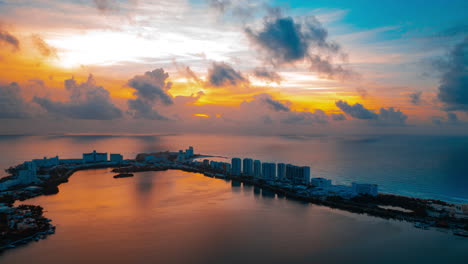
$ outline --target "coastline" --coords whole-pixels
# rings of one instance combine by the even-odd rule
[[[269,192],[291,199],[306,202],[359,214],[365,214],[386,219],[392,219],[414,223],[416,228],[420,223],[424,228],[435,227],[447,229],[454,231],[461,229],[468,230],[468,220],[455,218],[446,216],[442,217],[435,217],[427,215],[427,209],[430,204],[449,205],[449,203],[432,199],[423,199],[391,194],[380,194],[375,197],[364,195],[349,199],[345,199],[337,196],[322,197],[305,195],[298,186],[284,185],[278,182],[271,182],[251,177],[236,176],[205,166],[196,166],[191,163],[179,163],[168,160],[163,162],[151,164],[145,163],[137,159],[120,162],[105,162],[93,164],[67,165],[56,166],[48,170],[49,177],[33,191],[26,189],[33,186],[18,186],[12,190],[0,192],[0,201],[11,206],[17,201],[22,201],[42,195],[51,195],[59,192],[58,186],[67,181],[76,171],[105,168],[112,168],[114,173],[130,173],[148,171],[180,170],[187,172],[199,173],[212,178],[222,178],[257,187]],[[8,249],[12,242],[0,245],[0,251]],[[193,158],[214,157],[209,155],[197,155]],[[53,233],[46,232],[44,237]],[[28,241],[35,240],[33,235]],[[403,211],[396,208],[403,208]],[[51,226],[51,230],[55,228]]]

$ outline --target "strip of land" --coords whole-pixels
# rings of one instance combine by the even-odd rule
[[[445,229],[451,229],[455,235],[466,236],[468,231],[468,217],[462,217],[454,211],[457,205],[434,199],[422,199],[397,195],[380,193],[376,195],[358,195],[351,197],[345,197],[325,192],[317,187],[310,184],[296,184],[287,180],[258,178],[241,174],[237,175],[222,166],[213,166],[208,163],[196,160],[215,156],[195,154],[186,159],[180,159],[180,153],[174,152],[160,152],[156,153],[140,153],[135,159],[107,161],[81,162],[77,159],[72,162],[35,168],[34,174],[38,179],[27,184],[17,184],[0,191],[0,251],[25,243],[43,238],[54,233],[55,227],[48,222],[52,221],[44,217],[42,207],[30,205],[12,206],[17,201],[21,201],[42,195],[52,195],[59,192],[58,186],[62,183],[67,182],[70,176],[77,171],[104,168],[112,168],[113,172],[128,176],[135,172],[154,171],[177,170],[202,174],[208,177],[225,179],[230,180],[237,184],[241,183],[253,186],[264,193],[329,207],[360,214],[365,214],[382,218],[400,220],[414,223],[417,228],[427,229],[435,227]],[[28,174],[24,171],[32,168],[27,162],[7,169],[10,176],[1,179],[0,184]]]

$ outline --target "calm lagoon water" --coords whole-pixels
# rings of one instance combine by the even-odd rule
[[[411,224],[354,214],[277,197],[269,193],[233,182],[209,178],[199,174],[176,171],[136,173],[134,178],[114,179],[108,169],[75,172],[69,182],[59,186],[60,194],[29,199],[25,203],[42,205],[57,228],[57,233],[44,240],[9,251],[0,256],[0,263],[127,263],[377,263],[465,263],[468,256],[468,240],[439,230],[421,230],[413,228]],[[62,136],[30,137],[0,136],[0,166],[4,168],[36,157],[58,155],[64,158],[79,157],[82,152],[93,150],[123,153],[128,159],[140,152],[175,150],[193,145],[197,153],[258,158],[267,161],[281,161],[312,166],[312,176],[328,177],[339,183],[349,183],[355,180],[378,183],[384,191],[460,201],[468,199],[467,161],[468,137],[375,136],[371,137],[255,137],[216,135],[168,135],[164,136]]]

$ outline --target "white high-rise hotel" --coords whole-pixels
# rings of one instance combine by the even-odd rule
[[[253,161],[252,159],[248,158],[244,158],[243,161],[243,176],[247,176],[251,177],[254,176]]]
[[[253,160],[250,158],[246,158],[242,160],[242,162],[240,158],[232,158],[231,164],[232,164],[231,170],[231,174],[237,176],[243,176],[254,177],[258,179],[288,181],[294,184],[303,184],[307,185],[310,184],[310,166],[297,166],[290,164],[278,163],[280,164],[272,163],[263,163],[259,160]]]
[[[239,158],[232,158],[231,174],[236,176],[240,176],[241,174],[241,159]]]

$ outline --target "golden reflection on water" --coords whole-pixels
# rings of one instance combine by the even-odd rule
[[[199,174],[174,171],[137,173],[131,178],[115,179],[109,169],[76,172],[68,183],[60,184],[60,192],[56,195],[38,197],[25,202],[44,206],[47,215],[57,227],[57,232],[45,240],[13,250],[0,257],[0,263],[28,263],[32,258],[37,263],[233,263],[309,263],[313,260],[318,260],[322,263],[337,263],[347,260],[369,263],[376,254],[392,257],[395,252],[414,251],[412,255],[425,256],[424,246],[439,246],[445,243],[456,245],[453,237],[433,231],[416,230],[409,225],[325,208],[277,197],[273,194],[235,182],[210,178]],[[465,254],[459,246],[452,249],[454,254]],[[385,246],[381,244],[382,238],[386,241]]]

